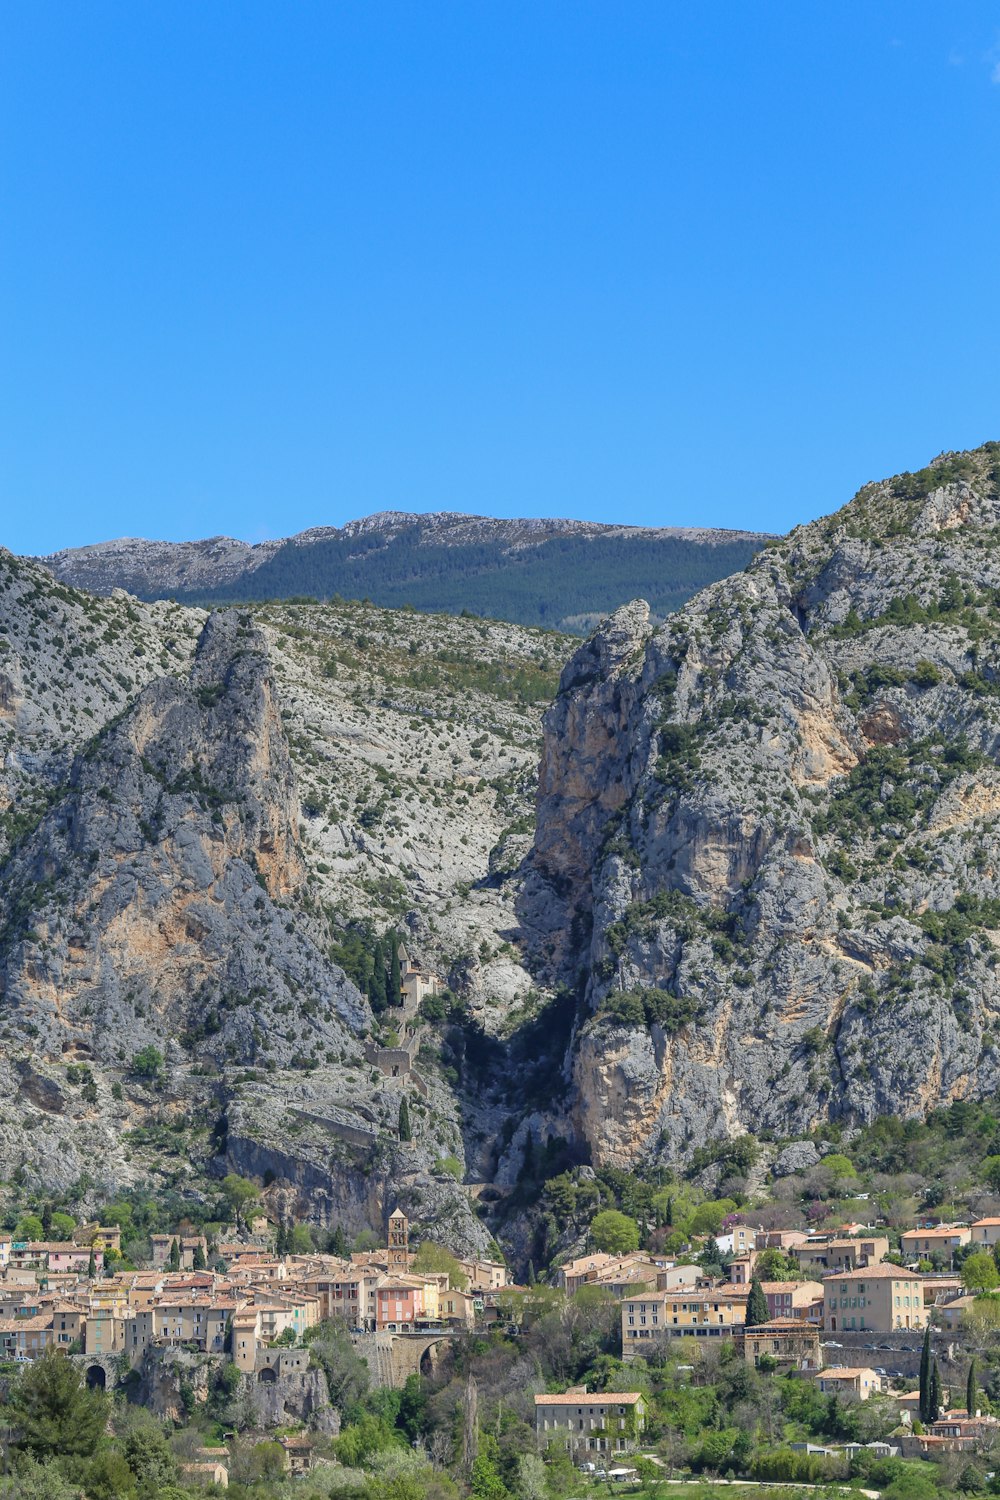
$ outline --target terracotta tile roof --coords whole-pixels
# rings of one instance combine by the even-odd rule
[[[572,1393],[534,1396],[534,1405],[560,1405],[575,1406],[598,1405],[627,1405],[634,1404],[644,1397],[639,1392],[604,1392],[602,1393]]]

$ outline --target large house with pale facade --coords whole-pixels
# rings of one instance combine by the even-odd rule
[[[646,1405],[642,1394],[635,1392],[605,1392],[598,1395],[588,1394],[586,1386],[572,1388],[564,1394],[538,1395],[534,1396],[536,1437],[542,1447],[553,1441],[562,1442],[575,1458],[587,1452],[617,1454],[628,1452],[636,1446],[644,1429]]]
[[[898,1329],[924,1329],[930,1314],[924,1303],[922,1277],[904,1268],[889,1264],[879,1264],[850,1272],[828,1276],[824,1281],[824,1329],[829,1332],[845,1331],[888,1332]]]

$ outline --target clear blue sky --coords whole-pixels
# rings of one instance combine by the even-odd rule
[[[394,507],[780,529],[840,504],[861,482],[1000,435],[1000,5],[969,0],[730,0],[412,0],[5,0],[0,66],[0,542],[25,553],[126,534],[179,538],[225,532],[253,540]]]

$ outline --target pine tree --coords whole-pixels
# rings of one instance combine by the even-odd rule
[[[918,1409],[921,1422],[925,1423],[929,1420],[928,1416],[930,1392],[931,1346],[930,1342],[931,1334],[929,1324],[925,1330],[919,1369],[919,1396]]]
[[[389,938],[390,946],[390,969],[388,995],[389,1003],[394,1006],[399,1006],[401,1002],[401,972],[398,951],[399,941],[398,936],[394,931]]]
[[[937,1360],[934,1358],[931,1365],[929,1406],[928,1407],[928,1418],[929,1424],[937,1421],[940,1415],[942,1402],[941,1397],[941,1385]]]
[[[407,1101],[405,1095],[401,1099],[399,1108],[398,1131],[400,1141],[408,1142],[412,1140],[412,1135],[411,1131]]]
[[[181,1261],[180,1248],[178,1240],[175,1236],[171,1242],[168,1263],[170,1271],[175,1271],[179,1270]]]
[[[767,1300],[758,1277],[753,1276],[748,1298],[745,1319],[745,1326],[750,1327],[758,1326],[769,1321],[770,1315]]]
[[[977,1388],[976,1369],[976,1362],[974,1356],[970,1362],[967,1379],[966,1396],[966,1412],[968,1417],[973,1417],[976,1409]]]
[[[86,1458],[93,1454],[104,1434],[108,1419],[104,1399],[85,1387],[82,1366],[64,1356],[62,1351],[51,1346],[26,1367],[24,1373],[14,1386],[9,1399],[9,1411],[19,1435],[19,1446],[41,1461],[56,1455],[60,1458]]]

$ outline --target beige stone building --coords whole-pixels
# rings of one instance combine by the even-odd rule
[[[726,1289],[712,1288],[653,1293],[627,1297],[621,1304],[623,1358],[629,1358],[639,1351],[642,1344],[660,1338],[687,1336],[706,1338],[728,1337],[744,1323],[748,1291],[726,1285]]]
[[[970,1226],[971,1242],[978,1248],[992,1249],[1000,1240],[1000,1217],[987,1217],[976,1221]]]
[[[202,1261],[207,1264],[207,1241],[203,1235],[188,1236],[177,1234],[155,1234],[151,1236],[153,1269],[165,1269],[169,1264],[172,1245],[176,1241],[180,1258],[179,1269],[189,1271],[193,1270],[199,1250]]]
[[[924,1305],[922,1277],[898,1266],[881,1264],[848,1273],[831,1275],[824,1279],[824,1329],[829,1332],[846,1331],[888,1332],[902,1328],[923,1329],[928,1321],[928,1311]]]
[[[833,1394],[846,1401],[863,1401],[882,1390],[881,1377],[871,1368],[832,1367],[821,1371],[816,1376],[816,1383],[821,1393],[829,1395]]]
[[[761,1286],[767,1301],[769,1313],[772,1318],[791,1317],[806,1320],[813,1318],[821,1325],[823,1312],[824,1286],[822,1282],[814,1281],[787,1282],[763,1281]]]
[[[779,1368],[803,1371],[818,1371],[822,1365],[819,1328],[795,1318],[778,1317],[767,1323],[735,1330],[733,1335],[736,1348],[747,1363],[759,1366],[762,1360],[773,1360]]]
[[[398,949],[400,968],[401,995],[398,1003],[404,1005],[407,1010],[416,1010],[423,999],[440,994],[442,987],[438,975],[418,964],[411,958],[402,942]]]
[[[614,1454],[631,1451],[639,1443],[645,1423],[645,1399],[639,1392],[588,1394],[586,1387],[578,1387],[560,1395],[536,1395],[534,1399],[536,1436],[542,1446],[554,1441],[562,1442],[574,1457],[586,1452]]]
[[[970,1243],[973,1234],[970,1226],[953,1224],[905,1231],[900,1237],[902,1255],[907,1261],[930,1257],[936,1253],[943,1256],[950,1262],[955,1249]]]
[[[879,1235],[839,1236],[815,1235],[796,1245],[789,1246],[786,1253],[795,1261],[804,1273],[820,1276],[832,1271],[848,1271],[881,1263],[889,1251],[888,1237]]]

